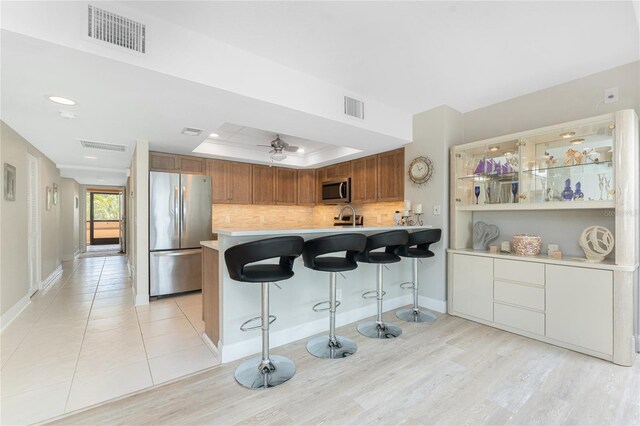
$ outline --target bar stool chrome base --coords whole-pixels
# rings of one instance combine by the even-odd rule
[[[432,323],[436,321],[437,317],[433,314],[429,312],[422,311],[411,308],[399,309],[401,310],[396,311],[396,316],[400,319],[408,322],[421,323]]]
[[[353,355],[357,350],[357,344],[352,340],[348,338],[340,336],[336,336],[337,345],[331,345],[329,336],[318,336],[311,339],[307,344],[307,349],[309,353],[319,358],[335,359],[344,358]]]
[[[274,355],[270,355],[270,367],[265,367],[270,372],[264,373],[259,369],[262,363],[262,357],[255,357],[243,362],[235,371],[234,375],[237,382],[246,388],[255,389],[269,388],[277,386],[291,379],[295,374],[296,368],[294,362],[284,356]]]
[[[370,338],[385,339],[390,339],[398,337],[402,334],[402,329],[399,327],[392,324],[382,322],[382,323],[372,320],[357,324],[357,330],[363,335]]]

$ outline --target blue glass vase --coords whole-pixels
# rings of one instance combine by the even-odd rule
[[[584,194],[581,190],[581,182],[578,182],[577,181],[575,190],[573,194],[573,199],[576,200],[583,200],[584,198]]]
[[[574,192],[571,188],[571,183],[570,179],[566,179],[565,182],[565,187],[561,194],[562,198],[566,201],[569,201],[573,199]]]

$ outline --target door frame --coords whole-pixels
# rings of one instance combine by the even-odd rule
[[[28,202],[28,230],[35,225],[35,250],[31,250],[32,239],[30,234],[27,238],[28,256],[29,280],[27,284],[29,296],[35,294],[38,290],[42,290],[41,267],[41,221],[42,215],[40,209],[40,193],[39,189],[40,185],[39,161],[37,157],[27,153],[27,198],[30,202],[33,196],[35,206],[33,207],[36,213],[35,218],[35,224],[32,221],[33,215],[31,211],[32,203]],[[31,173],[32,166],[35,170],[35,173]],[[32,259],[32,253],[35,258],[36,259]],[[33,190],[36,194],[31,194]],[[35,275],[33,273],[35,267]]]
[[[90,224],[90,230],[89,234],[90,238],[89,245],[110,245],[121,244],[121,228],[120,224],[121,220],[121,217],[118,218],[118,237],[109,239],[110,238],[104,238],[100,240],[106,240],[106,242],[97,243],[94,234],[94,194],[109,195],[118,197],[119,203],[121,202],[121,198],[119,193],[106,191],[105,192],[95,191],[89,191],[90,214],[89,220]],[[119,210],[118,214],[120,217],[121,206],[119,206]],[[117,222],[115,220],[109,222]]]

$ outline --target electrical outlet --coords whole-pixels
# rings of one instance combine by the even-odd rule
[[[336,289],[336,300],[337,302],[341,302],[342,300],[342,289]]]
[[[619,88],[617,87],[613,87],[605,90],[604,99],[604,103],[613,103],[618,101],[619,99]]]
[[[434,205],[433,208],[433,215],[435,216],[439,216],[441,213],[441,206],[439,205]]]

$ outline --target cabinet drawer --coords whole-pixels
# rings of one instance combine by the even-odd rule
[[[521,282],[526,283],[540,285],[544,285],[545,281],[545,265],[541,263],[499,259],[495,259],[494,264],[494,275],[496,279]]]
[[[545,296],[544,289],[545,288],[500,281],[496,280],[494,283],[494,300],[499,301],[539,310],[544,311]]]
[[[541,335],[545,335],[545,315],[542,313],[532,311],[515,307],[504,305],[500,303],[494,303],[494,322],[522,330]]]

